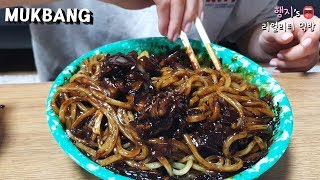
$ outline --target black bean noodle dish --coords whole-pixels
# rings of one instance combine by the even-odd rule
[[[136,179],[222,179],[230,177],[248,168],[265,156],[271,143],[274,126],[274,114],[271,108],[271,96],[265,94],[263,98],[256,86],[248,83],[239,75],[226,71],[218,71],[208,67],[193,69],[189,59],[183,50],[174,50],[169,53],[160,55],[154,55],[144,51],[139,54],[134,51],[127,54],[119,53],[115,55],[105,54],[97,55],[83,61],[79,69],[66,84],[58,87],[52,101],[52,106],[65,128],[67,134],[77,148],[98,164],[116,173]]]

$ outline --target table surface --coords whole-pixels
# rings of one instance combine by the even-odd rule
[[[41,83],[37,84],[0,85],[0,104],[4,104],[5,108],[0,110],[0,179],[88,179],[95,179],[95,177],[78,166],[70,159],[63,152],[52,137],[48,127],[45,112],[45,105],[47,96],[51,83]],[[320,95],[320,73],[303,74],[301,73],[274,74],[274,76],[279,82],[286,92],[292,105],[295,122],[292,140],[287,151],[275,166],[261,177],[261,179],[315,179],[320,177],[320,170],[318,169],[320,164],[320,103],[319,99]]]

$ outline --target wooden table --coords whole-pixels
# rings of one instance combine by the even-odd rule
[[[79,167],[63,153],[51,135],[48,128],[45,113],[45,104],[48,92],[51,85],[50,83],[34,84],[0,85],[0,104],[4,104],[6,107],[0,111],[0,179],[94,179],[96,178]],[[274,167],[261,177],[261,179],[316,179],[320,177],[320,104],[320,73],[308,74],[293,73],[291,74],[276,74],[274,76],[285,90],[291,102],[295,120],[293,137],[290,146],[284,155]]]

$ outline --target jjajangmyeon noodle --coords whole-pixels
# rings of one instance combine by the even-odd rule
[[[145,178],[152,179],[173,179],[177,178],[194,179],[217,179],[229,177],[249,167],[265,156],[272,136],[274,114],[270,107],[271,96],[260,97],[259,89],[255,86],[248,83],[239,75],[229,72],[221,72],[205,67],[193,70],[184,52],[179,50],[167,55],[150,55],[145,51],[139,54],[134,51],[127,54],[105,55],[101,54],[83,61],[79,71],[73,75],[69,82],[57,88],[57,92],[52,101],[52,106],[65,128],[66,132],[77,148],[98,164],[126,176],[139,179]]]

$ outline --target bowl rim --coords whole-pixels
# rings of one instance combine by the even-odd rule
[[[285,108],[285,114],[281,113],[279,115],[281,122],[278,129],[283,130],[281,135],[271,145],[266,156],[260,160],[251,167],[227,179],[254,179],[259,177],[273,166],[282,156],[288,147],[292,136],[293,126],[293,115],[290,103],[284,91],[275,79],[260,66],[248,58],[234,51],[216,44],[212,44],[212,46],[216,51],[218,56],[228,54],[229,59],[221,59],[230,62],[223,62],[231,69],[237,67],[242,67],[245,72],[249,71],[248,66],[253,66],[256,71],[258,72],[256,80],[258,82],[262,76],[265,80],[261,83],[269,83],[269,89],[277,93],[273,100],[277,98],[278,103]],[[133,41],[163,41],[169,43],[166,38],[160,37],[153,37],[149,38],[132,39],[119,41],[96,48],[86,53],[72,61],[57,77],[53,83],[52,83],[46,103],[46,114],[49,128],[52,135],[62,150],[75,162],[85,170],[98,177],[104,179],[131,179],[114,172],[99,165],[95,162],[91,160],[81,152],[75,146],[68,137],[65,131],[59,121],[59,119],[51,107],[51,102],[53,95],[56,91],[56,87],[62,84],[62,81],[67,81],[66,76],[71,75],[76,71],[76,67],[84,60],[91,56],[106,52],[101,51],[109,46],[118,46]],[[240,61],[242,66],[237,65],[233,67],[230,59],[237,55],[237,63]],[[190,40],[191,44],[202,42],[195,40]],[[276,147],[270,148],[276,143],[278,143]],[[181,45],[181,41],[175,44],[177,45]]]

